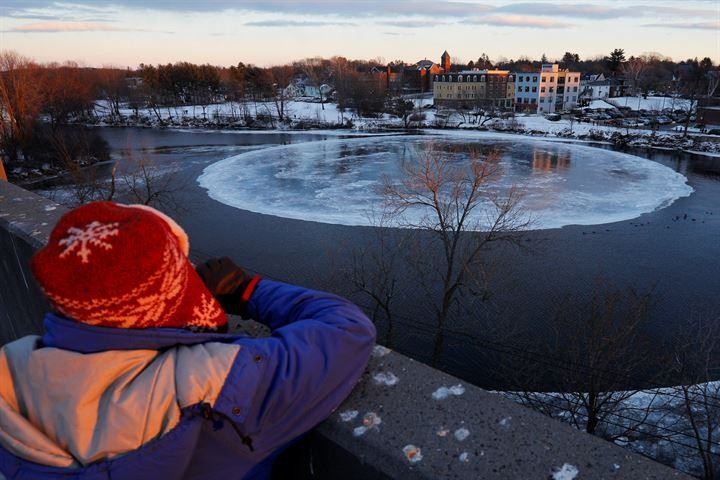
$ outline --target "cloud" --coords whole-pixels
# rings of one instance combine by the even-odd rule
[[[517,13],[527,15],[578,17],[585,18],[589,17],[600,18],[615,18],[627,15],[627,8],[617,8],[600,5],[588,4],[568,4],[546,3],[517,3],[506,5],[497,9],[500,12],[504,12]]]
[[[117,27],[109,24],[86,22],[72,22],[51,21],[47,22],[40,22],[22,25],[4,31],[7,33],[47,33],[72,32],[94,32],[101,31],[112,32],[143,31],[141,30]]]
[[[568,28],[575,25],[551,19],[534,16],[503,14],[471,19],[469,23],[492,26],[507,27],[519,27],[547,29],[556,28]]]
[[[268,20],[247,22],[243,24],[244,26],[257,27],[313,27],[336,26],[356,26],[357,24],[350,22],[332,22],[310,21],[284,20],[281,19],[277,20]]]
[[[497,12],[517,13],[527,15],[538,15],[542,16],[601,19],[631,18],[640,16],[653,17],[665,16],[678,17],[701,17],[712,16],[717,14],[711,10],[699,9],[691,9],[652,5],[628,5],[617,7],[599,3],[579,3],[573,4],[546,2],[536,3],[513,3],[497,8]]]
[[[232,0],[190,1],[144,0],[110,0],[105,5],[109,7],[149,10],[184,12],[217,12],[229,10],[287,14],[358,16],[387,15],[465,17],[490,11],[494,8],[488,5],[462,1],[420,0],[385,1],[379,0],[329,2],[324,0],[293,1],[281,0],[249,0],[240,2]],[[65,3],[48,0],[0,0],[0,11],[5,11],[14,16],[21,16],[22,12],[34,9],[57,8],[60,4],[70,9],[83,8],[98,8],[94,0],[75,0]]]
[[[648,24],[642,25],[646,27],[665,28],[694,29],[705,30],[709,30],[720,31],[720,21],[712,21],[708,22],[682,23],[675,23],[673,24],[663,23]]]
[[[118,11],[114,7],[91,5],[85,5],[77,3],[71,3],[36,1],[31,0],[19,2],[14,1],[0,0],[0,12],[3,12],[1,16],[30,20],[65,21],[96,22],[103,22],[110,21],[117,15]]]
[[[388,26],[399,28],[421,28],[425,29],[430,28],[437,26],[442,26],[451,24],[451,22],[439,21],[434,21],[430,22],[417,20],[389,20],[387,21],[381,21],[373,22],[379,25]]]
[[[350,19],[376,17],[390,21],[398,18],[396,24],[386,24],[398,28],[412,28],[410,19],[429,19],[433,23],[451,20],[467,20],[486,15],[515,15],[529,17],[537,16],[551,18],[579,18],[593,20],[602,20],[643,17],[648,18],[716,18],[717,12],[710,9],[684,7],[682,2],[677,1],[670,5],[643,4],[643,0],[616,2],[592,0],[569,3],[562,1],[540,1],[484,0],[470,1],[442,0],[346,0],[338,1],[316,0],[299,1],[289,0],[208,0],[204,1],[136,0],[110,0],[99,5],[96,0],[0,0],[0,12],[9,17],[43,20],[70,20],[91,22],[95,19],[111,20],[123,9],[171,12],[214,13],[227,11],[274,14],[279,16],[302,15],[325,19],[329,16]]]
[[[655,6],[649,9],[645,8],[644,12],[645,16],[653,16],[653,14],[672,17],[714,17],[718,15],[718,12],[713,10],[699,9],[691,9],[671,7]]]

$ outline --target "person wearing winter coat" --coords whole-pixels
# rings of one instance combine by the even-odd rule
[[[334,295],[247,275],[228,259],[212,260],[194,269],[188,259],[188,237],[173,220],[152,208],[97,202],[77,208],[63,216],[52,232],[48,244],[34,255],[31,264],[35,278],[55,310],[44,317],[44,334],[23,337],[0,348],[0,472],[8,479],[140,480],[145,479],[267,479],[273,459],[285,447],[326,418],[348,396],[364,370],[374,343],[375,327],[356,305]],[[257,338],[227,333],[227,313],[243,314],[270,327],[270,337]]]

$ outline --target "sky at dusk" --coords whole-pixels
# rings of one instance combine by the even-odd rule
[[[487,53],[491,59],[547,56],[551,59],[560,57],[568,50],[585,58],[606,54],[615,48],[623,48],[628,55],[657,52],[677,60],[708,56],[720,62],[720,0],[500,1],[383,0],[309,1],[271,0],[254,1],[206,0],[128,0],[92,1],[0,0],[0,50],[11,49],[42,62],[72,60],[91,66],[111,65],[136,67],[139,63],[187,61],[227,66],[241,62],[267,66],[309,57],[341,55],[350,58],[416,61],[427,57],[438,62],[443,49],[465,62]]]

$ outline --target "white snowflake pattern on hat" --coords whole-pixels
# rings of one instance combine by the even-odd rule
[[[201,328],[213,328],[217,323],[217,317],[223,313],[219,308],[217,303],[212,301],[212,297],[202,294],[200,298],[201,302],[200,305],[193,306],[193,319],[189,323],[190,326]]]
[[[107,250],[112,249],[112,245],[104,240],[119,234],[119,222],[105,223],[94,221],[86,225],[84,229],[74,227],[70,227],[67,232],[70,235],[57,242],[61,246],[66,246],[65,250],[60,254],[60,258],[64,258],[79,247],[75,255],[81,257],[83,263],[89,263],[88,257],[92,252],[89,246],[95,246]]]

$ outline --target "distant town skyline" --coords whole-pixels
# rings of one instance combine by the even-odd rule
[[[492,59],[521,57],[559,59],[567,50],[587,59],[606,54],[616,48],[623,48],[628,56],[656,52],[678,61],[694,57],[709,57],[717,64],[720,60],[720,2],[714,0],[544,1],[439,1],[417,0],[395,1],[288,1],[284,0],[212,1],[117,0],[103,3],[90,0],[51,1],[47,0],[0,0],[0,49],[13,50],[42,62],[73,60],[88,66],[110,65],[135,67],[141,63],[163,63],[183,61],[229,66],[240,62],[266,66],[312,57],[342,56],[357,59],[383,58],[387,62],[397,59],[412,62],[425,58],[438,61],[443,49],[462,61],[475,60],[484,52]]]

